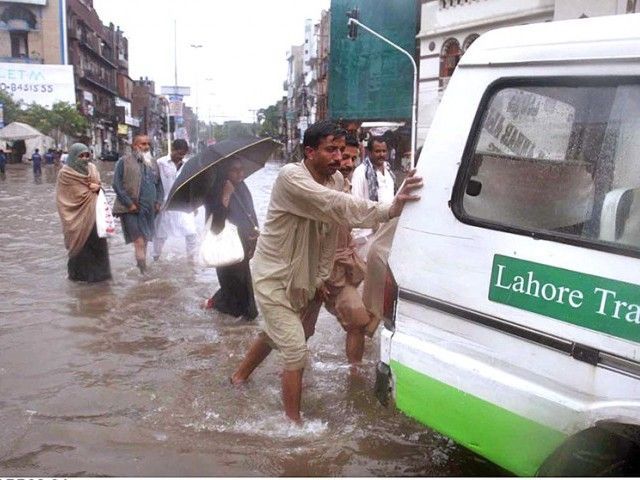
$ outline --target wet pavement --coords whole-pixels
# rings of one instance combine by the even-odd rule
[[[215,270],[186,264],[182,239],[169,239],[162,261],[151,263],[148,275],[142,277],[135,266],[132,245],[125,245],[121,235],[109,240],[113,281],[95,285],[75,284],[66,279],[66,254],[55,204],[54,172],[44,171],[41,183],[36,183],[28,166],[8,165],[6,179],[0,181],[0,283],[2,290],[0,301],[0,476],[464,476],[503,475],[500,469],[392,409],[380,406],[373,394],[378,338],[367,342],[364,363],[354,374],[347,366],[344,353],[344,333],[333,317],[323,311],[314,337],[310,338],[311,359],[305,374],[303,398],[304,427],[294,427],[283,418],[280,397],[279,362],[273,353],[243,388],[231,387],[227,380],[259,328],[256,322],[244,322],[200,308],[200,303],[217,288]],[[280,165],[274,162],[248,179],[261,223],[266,211],[270,190]],[[111,184],[113,164],[97,162],[105,184]]]

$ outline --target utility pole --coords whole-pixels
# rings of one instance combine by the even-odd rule
[[[174,92],[174,96],[177,92],[178,80],[177,55],[177,21],[178,20],[174,19],[174,85],[175,89]],[[175,132],[171,132],[171,127],[170,129],[171,121],[171,117],[170,113],[169,104],[167,104],[167,125],[168,141],[168,145],[169,155],[171,152],[171,145],[172,138],[175,134]],[[174,117],[174,125],[177,123]]]
[[[174,85],[177,90],[178,83],[178,79],[177,58],[177,22],[174,18]]]
[[[195,151],[198,152],[199,148],[199,108],[198,104],[199,100],[198,93],[199,95],[199,84],[198,79],[196,79],[195,94],[195,106],[196,128]],[[190,47],[196,49],[196,51],[204,46],[201,44],[191,44]]]

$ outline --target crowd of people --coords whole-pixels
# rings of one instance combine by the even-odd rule
[[[282,362],[282,395],[285,413],[293,422],[301,422],[302,377],[308,355],[307,340],[314,332],[321,305],[335,317],[346,333],[345,351],[348,361],[354,365],[362,360],[366,335],[372,336],[380,320],[380,311],[375,302],[384,292],[366,285],[371,271],[379,276],[376,254],[384,261],[385,246],[373,248],[376,231],[385,231],[383,224],[393,224],[407,202],[419,198],[413,191],[422,185],[420,178],[410,171],[396,193],[394,178],[386,161],[387,147],[382,136],[369,139],[366,159],[358,167],[359,141],[332,122],[322,121],[309,126],[303,137],[304,160],[282,167],[273,186],[264,226],[259,227],[251,194],[245,182],[242,161],[232,158],[222,164],[205,199],[205,215],[212,218],[211,229],[218,233],[228,221],[237,227],[245,256],[239,263],[217,268],[219,288],[205,303],[205,307],[250,321],[262,313],[261,331],[230,378],[232,384],[241,385],[273,350],[278,349]],[[185,237],[187,259],[194,260],[197,243],[193,214],[161,209],[188,152],[188,145],[182,140],[173,141],[171,154],[154,162],[150,156],[148,136],[134,137],[131,153],[122,157],[115,166],[113,185],[116,197],[112,212],[120,218],[126,243],[133,243],[136,263],[142,273],[146,271],[147,243],[153,241],[153,259],[159,259],[166,238],[173,235]],[[58,172],[57,203],[69,256],[68,271],[69,279],[91,282],[111,278],[106,240],[96,236],[95,201],[101,186],[97,169],[89,162],[90,156],[86,146],[77,143],[70,150],[67,164]],[[354,237],[351,228],[359,229]],[[360,294],[363,281],[365,295]]]
[[[34,179],[36,183],[41,183],[44,168],[47,175],[47,181],[53,181],[57,173],[63,165],[67,163],[68,152],[65,150],[58,150],[50,148],[42,155],[39,148],[35,148],[31,156],[23,155],[22,161],[31,164]],[[0,148],[0,180],[6,179],[6,166],[10,157],[14,156],[10,149],[6,151]]]

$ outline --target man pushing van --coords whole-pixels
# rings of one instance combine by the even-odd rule
[[[249,349],[244,359],[230,379],[233,384],[242,384],[274,348],[278,349],[283,360],[282,391],[285,412],[288,418],[299,424],[303,372],[307,359],[304,311],[313,299],[320,300],[325,298],[327,293],[324,283],[329,277],[335,253],[338,225],[369,227],[400,215],[405,202],[420,198],[410,192],[422,186],[421,178],[410,175],[390,205],[357,198],[342,192],[343,178],[339,172],[341,153],[333,141],[337,128],[332,122],[323,121],[311,125],[305,132],[303,141],[304,161],[282,167],[273,187],[263,232],[259,238],[254,259],[254,283],[256,298],[264,319],[262,331]]]

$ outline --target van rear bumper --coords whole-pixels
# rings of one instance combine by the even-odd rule
[[[389,366],[391,377],[389,381],[397,408],[426,425],[439,431],[461,444],[516,474],[530,476],[535,474],[546,458],[571,435],[603,421],[611,421],[636,424],[640,411],[640,381],[579,361],[565,353],[469,322],[456,316],[400,301],[394,333],[382,329],[381,342],[381,361]]]
[[[478,369],[474,366],[469,370],[440,356],[435,344],[423,349],[414,349],[415,345],[396,333],[392,341],[392,351],[402,350],[405,354],[397,358],[391,358],[388,368],[392,379],[387,380],[392,385],[396,408],[409,416],[449,437],[458,443],[514,473],[525,476],[534,476],[542,464],[568,437],[565,433],[527,418],[497,404],[463,390],[464,384],[453,386],[449,382],[434,378],[438,371],[447,370],[454,376],[472,383],[486,382],[488,388],[496,390],[506,389],[506,385],[491,385],[488,379],[477,377]],[[407,365],[406,356],[421,356],[430,366],[429,370]],[[382,371],[378,370],[376,380],[383,376]],[[472,361],[461,361],[473,365]]]

